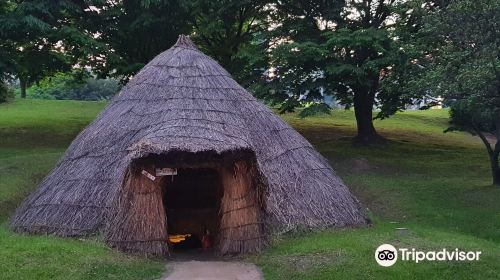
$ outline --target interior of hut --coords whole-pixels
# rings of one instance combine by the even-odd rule
[[[165,207],[169,242],[172,252],[193,249],[199,249],[210,250],[214,248],[216,244],[220,220],[220,206],[223,189],[218,171],[214,168],[180,168],[170,169],[166,168],[165,170],[176,174],[166,175],[162,182],[163,203]]]
[[[151,254],[160,255],[178,252],[188,252],[194,249],[200,252],[211,252],[225,254],[234,254],[257,251],[265,241],[261,220],[261,185],[252,162],[251,154],[242,152],[218,154],[207,152],[199,153],[171,152],[167,154],[153,155],[138,159],[133,163],[125,179],[112,229],[107,238],[109,245],[128,251],[139,251]]]

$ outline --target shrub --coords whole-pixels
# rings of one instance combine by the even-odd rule
[[[39,84],[32,87],[28,90],[28,97],[40,99],[56,99],[60,100],[65,99],[94,101],[103,100],[110,100],[120,89],[119,81],[112,79],[96,79],[91,77],[87,77],[83,79],[75,77],[72,73],[59,73],[53,76],[43,79]]]

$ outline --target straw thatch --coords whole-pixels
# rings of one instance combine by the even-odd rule
[[[159,178],[153,181],[139,175],[139,169],[129,168],[125,176],[123,186],[120,190],[115,205],[112,217],[106,231],[106,240],[109,245],[127,251],[138,251],[145,252],[156,255],[162,255],[168,252],[166,240],[167,232],[167,223],[164,206],[162,200],[162,192],[160,187],[164,178]],[[150,165],[142,169],[154,174],[154,166]]]
[[[221,208],[222,215],[220,225],[219,248],[222,253],[254,252],[260,250],[267,242],[265,228],[262,222],[263,220],[261,209],[266,209],[261,195],[264,188],[258,180],[259,176],[256,171],[254,166],[244,161],[238,161],[230,168],[225,168],[221,171],[224,191]]]
[[[118,207],[134,207],[125,198],[150,201],[150,207],[161,206],[155,197],[129,198],[134,192],[147,192],[151,187],[138,182],[128,184],[137,186],[138,190],[126,189],[126,180],[134,180],[130,176],[131,162],[153,155],[163,155],[167,158],[175,157],[175,153],[182,152],[195,158],[197,154],[220,156],[226,154],[243,154],[247,165],[254,159],[255,168],[233,162],[226,168],[240,169],[232,179],[240,188],[225,191],[222,202],[234,199],[243,192],[254,198],[240,202],[243,207],[262,194],[262,213],[245,213],[248,225],[264,223],[268,232],[280,232],[298,228],[312,228],[330,226],[340,227],[364,224],[365,220],[358,203],[324,158],[304,138],[234,81],[228,73],[212,59],[199,51],[187,37],[181,36],[173,47],[157,56],[136,75],[109,104],[103,112],[76,138],[53,170],[17,210],[11,221],[12,228],[17,232],[40,233],[52,233],[64,236],[82,236],[104,231],[112,244],[125,243],[137,237],[126,236],[126,232],[110,232],[127,226],[127,220],[119,227],[106,227],[115,216],[125,213]],[[161,238],[153,234],[162,234],[162,223],[152,219],[144,221],[144,227],[151,228],[151,235],[139,238]],[[265,188],[265,193],[246,183],[249,179],[242,170],[255,169],[250,172]],[[230,226],[241,227],[247,225],[238,219],[238,212],[234,212],[234,220],[221,222]],[[237,239],[241,232],[221,233],[221,237]],[[129,213],[141,213],[145,210],[131,209]],[[231,246],[225,245],[228,251],[236,251]],[[155,250],[164,250],[158,245]],[[132,250],[134,245],[126,245]]]

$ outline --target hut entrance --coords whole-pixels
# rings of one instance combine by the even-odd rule
[[[107,231],[106,242],[112,246],[128,251],[139,251],[147,254],[162,255],[180,249],[208,247],[222,254],[245,253],[258,251],[266,242],[262,220],[263,198],[263,186],[260,182],[253,154],[239,153],[218,154],[177,152],[167,154],[153,155],[135,160],[130,166],[126,174],[112,213],[112,219]],[[171,174],[166,176],[162,170],[170,170]]]
[[[172,250],[193,249],[197,248],[212,249],[215,245],[215,239],[218,235],[220,220],[220,205],[223,189],[219,173],[216,169],[210,168],[178,168],[177,175],[167,176],[164,178],[163,195],[163,202],[166,213],[168,234]]]

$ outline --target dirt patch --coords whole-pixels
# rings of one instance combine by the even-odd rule
[[[175,262],[168,264],[170,273],[164,280],[259,280],[263,279],[261,272],[255,265],[247,263],[237,262],[209,261],[189,261],[185,262]]]

